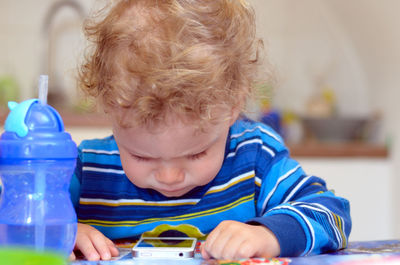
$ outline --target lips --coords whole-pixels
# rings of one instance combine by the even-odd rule
[[[157,191],[159,191],[161,193],[166,196],[172,197],[173,196],[180,196],[186,193],[187,191],[187,189],[186,188],[182,188],[180,189],[157,189]]]

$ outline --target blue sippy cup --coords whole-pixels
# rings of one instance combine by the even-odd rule
[[[77,227],[77,218],[68,192],[70,180],[74,170],[77,156],[77,148],[70,135],[64,131],[63,121],[55,109],[46,104],[46,100],[30,99],[20,103],[12,102],[8,104],[11,111],[6,120],[4,127],[5,131],[0,137],[0,175],[2,186],[0,201],[0,247],[28,247],[39,251],[43,250],[57,252],[65,256],[70,255],[75,242]],[[46,84],[45,99],[47,96],[47,76],[41,76],[41,82]],[[43,98],[43,94],[39,88],[39,98]]]

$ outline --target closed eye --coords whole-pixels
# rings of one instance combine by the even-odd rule
[[[143,157],[132,154],[131,155],[130,153],[131,157],[140,162],[147,162],[151,161],[151,158]]]
[[[206,155],[206,151],[201,152],[196,154],[190,155],[187,157],[191,160],[197,160],[205,156]]]

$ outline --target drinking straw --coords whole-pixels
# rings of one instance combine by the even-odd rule
[[[34,227],[35,225],[35,249],[43,252],[45,245],[46,229],[44,220],[46,212],[45,209],[45,203],[44,199],[46,186],[46,170],[39,165],[35,173],[35,195],[34,197],[37,203]],[[38,92],[39,103],[43,106],[47,104],[48,84],[48,75],[40,75],[39,79]]]
[[[38,97],[39,97],[39,101],[42,105],[46,105],[47,103],[48,85],[48,76],[46,75],[40,75],[39,80],[39,87],[38,85],[39,90]]]

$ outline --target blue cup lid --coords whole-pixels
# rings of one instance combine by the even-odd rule
[[[31,99],[18,103],[10,101],[8,105],[11,111],[7,117],[4,128],[5,132],[1,135],[0,142],[0,158],[5,159],[9,158],[14,159],[73,159],[77,157],[77,148],[75,143],[71,138],[70,134],[64,131],[64,125],[61,117],[57,111],[49,105],[39,103],[38,99]]]

